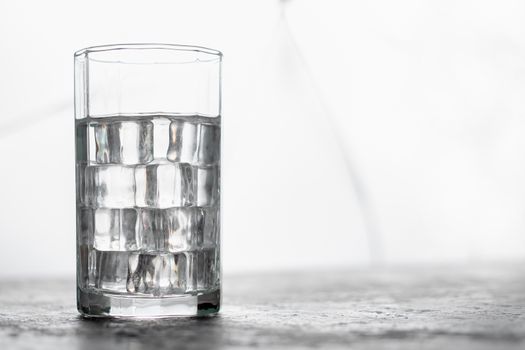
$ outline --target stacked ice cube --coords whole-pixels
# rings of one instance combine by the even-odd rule
[[[79,120],[76,126],[77,148],[77,224],[79,269],[78,273],[80,285],[84,288],[106,293],[137,294],[156,296],[198,293],[217,289],[219,281],[219,236],[220,118],[205,118],[197,116],[142,116],[138,117],[115,117]]]

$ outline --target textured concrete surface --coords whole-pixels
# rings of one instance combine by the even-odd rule
[[[123,321],[119,320],[88,320],[80,318],[75,311],[74,280],[41,280],[5,281],[0,285],[0,349],[101,349],[105,348],[126,349],[166,349],[277,348],[304,349],[315,348],[394,349],[525,349],[525,269],[514,265],[473,269],[443,268],[424,269],[317,271],[275,274],[258,274],[251,276],[233,276],[225,278],[223,306],[220,316],[201,319],[172,319]]]

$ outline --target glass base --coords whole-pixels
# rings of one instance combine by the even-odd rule
[[[77,308],[81,315],[85,317],[134,318],[156,318],[206,316],[216,314],[220,308],[220,289],[210,292],[194,295],[185,295],[157,298],[138,296],[126,296],[115,294],[103,293],[90,290],[83,290],[77,287]]]

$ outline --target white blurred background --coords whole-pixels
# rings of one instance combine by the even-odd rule
[[[365,265],[478,263],[525,258],[525,2],[515,0],[367,1],[325,0],[122,1],[8,0],[0,1],[0,245],[0,276],[58,275],[75,273],[73,97],[73,51],[89,46],[114,43],[157,42],[202,45],[224,52],[223,111],[224,144],[223,155],[224,195],[223,266],[225,272]]]

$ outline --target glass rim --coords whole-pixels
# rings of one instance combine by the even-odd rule
[[[100,53],[125,50],[161,50],[181,52],[191,52],[200,53],[212,56],[221,61],[223,55],[221,51],[201,46],[177,44],[155,43],[128,43],[126,44],[111,44],[92,46],[77,50],[74,54],[74,58],[77,59],[81,57],[88,57],[90,53]],[[104,60],[94,59],[97,61],[101,61],[111,63],[126,63],[120,60]]]

